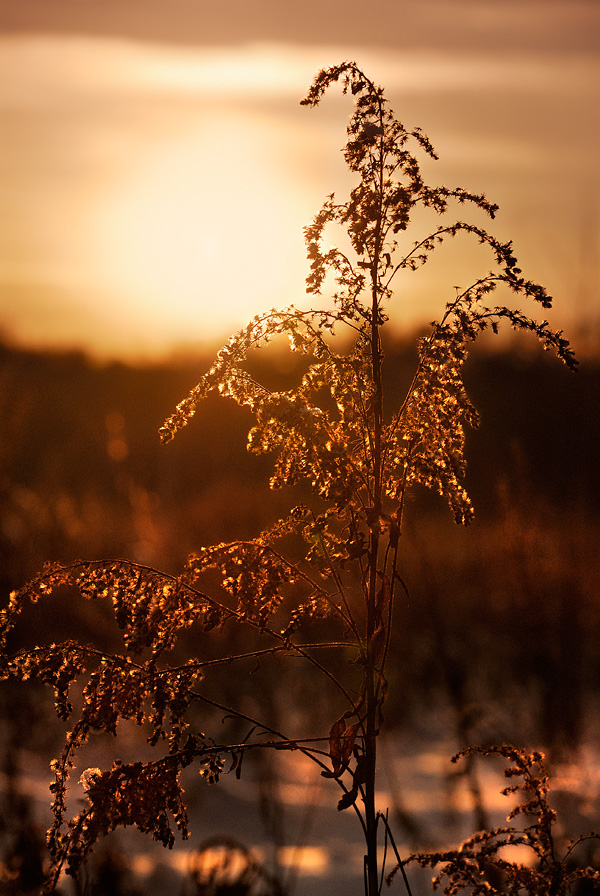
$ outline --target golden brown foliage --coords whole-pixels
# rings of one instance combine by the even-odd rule
[[[508,815],[508,823],[520,818],[524,820],[521,828],[512,824],[478,832],[455,850],[413,854],[406,862],[415,862],[424,867],[440,868],[433,882],[434,889],[442,886],[446,896],[467,892],[473,896],[511,894],[566,896],[581,880],[600,881],[600,872],[596,869],[569,862],[577,846],[588,839],[598,839],[600,835],[593,833],[569,842],[560,854],[555,830],[556,814],[549,801],[549,779],[541,752],[529,752],[506,745],[487,748],[469,748],[456,755],[453,762],[477,754],[485,756],[501,756],[506,762],[503,775],[513,782],[502,790],[503,795],[518,795],[520,800]],[[501,853],[505,847],[515,848],[520,860]],[[397,865],[388,877],[388,884],[400,869]]]
[[[2,616],[2,675],[19,678],[38,677],[54,688],[59,717],[76,719],[55,767],[54,825],[48,838],[53,862],[47,890],[52,890],[63,866],[74,872],[100,835],[119,825],[135,824],[169,846],[174,841],[168,815],[185,836],[187,826],[178,774],[193,762],[208,780],[217,780],[228,752],[238,773],[243,752],[261,745],[304,750],[343,791],[339,809],[353,808],[366,834],[366,893],[375,896],[379,889],[375,795],[376,743],[388,686],[385,672],[394,606],[406,593],[397,555],[407,493],[417,484],[433,489],[447,500],[458,523],[468,523],[473,511],[465,487],[465,426],[475,426],[478,418],[464,387],[463,370],[470,346],[481,333],[504,322],[534,334],[572,368],[576,362],[563,335],[506,305],[487,305],[489,295],[502,286],[509,296],[532,299],[545,309],[552,303],[544,288],[524,278],[509,243],[501,243],[480,226],[452,217],[456,204],[493,218],[497,208],[478,193],[425,185],[414,150],[436,158],[430,142],[417,128],[409,132],[394,117],[381,90],[350,62],[320,72],[303,103],[314,106],[337,80],[354,99],[345,152],[346,163],[359,180],[344,203],[330,195],[305,232],[310,269],[306,290],[315,297],[333,279],[333,308],[305,311],[292,307],[257,316],[220,350],[213,365],[160,429],[166,443],[193,417],[201,401],[214,390],[253,411],[248,449],[272,456],[272,487],[303,485],[311,498],[253,539],[200,548],[177,578],[128,561],[116,560],[50,566],[12,597]],[[396,273],[419,269],[445,239],[462,236],[475,239],[489,251],[491,269],[456,292],[418,347],[418,363],[408,390],[391,414],[384,415],[385,369],[381,338]],[[327,733],[294,739],[250,717],[242,706],[223,706],[210,697],[207,668],[277,651],[303,657],[333,688],[345,708]],[[8,653],[7,640],[24,605],[68,587],[86,598],[110,600],[123,642],[122,654],[71,642]],[[168,752],[154,762],[125,764],[87,774],[84,809],[70,820],[67,816],[67,784],[79,750],[94,732],[117,734],[121,719],[144,727],[150,746],[166,743]],[[207,659],[196,653],[182,664],[170,659],[180,635],[193,625],[205,633],[228,623],[248,626],[264,639],[265,646],[243,654]],[[305,371],[294,388],[276,392],[257,381],[248,371],[249,354],[282,334],[305,361]],[[251,733],[242,744],[217,744],[191,726],[187,713],[191,703],[211,705],[252,724]],[[353,659],[348,681],[341,681],[297,634],[304,623],[325,617],[337,625],[336,641],[328,637],[320,647],[341,648]],[[445,222],[414,243],[404,236],[418,207],[442,217]],[[324,248],[325,231],[345,230],[351,251]],[[74,682],[81,682],[81,700],[77,712],[68,697]]]

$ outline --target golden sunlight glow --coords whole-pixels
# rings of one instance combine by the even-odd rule
[[[256,313],[303,300],[306,271],[302,229],[320,205],[322,191],[306,164],[297,124],[284,121],[264,99],[299,110],[298,101],[313,74],[314,62],[299,55],[295,64],[283,64],[283,52],[250,48],[235,54],[230,50],[194,50],[89,38],[19,37],[4,39],[0,67],[0,104],[15,127],[8,127],[3,152],[5,163],[6,228],[0,252],[0,304],[7,333],[28,344],[84,345],[97,354],[158,355],[173,349],[224,338]]]
[[[174,135],[166,135],[130,170],[126,171],[99,205],[94,259],[109,290],[143,307],[142,328],[149,338],[157,331],[177,342],[199,341],[221,335],[223,328],[234,328],[259,311],[301,299],[305,272],[302,226],[308,210],[298,188],[276,156],[268,122],[240,113],[231,118],[216,111],[208,121]]]
[[[278,862],[284,867],[288,867],[295,868],[300,874],[313,875],[319,876],[325,873],[330,863],[327,849],[319,846],[305,846],[301,847],[279,847],[277,854]]]
[[[0,178],[3,232],[0,247],[0,321],[6,335],[26,345],[80,346],[99,355],[160,355],[179,347],[225,338],[257,312],[305,301],[304,282],[307,271],[302,233],[329,192],[347,193],[341,149],[349,98],[328,99],[316,113],[297,105],[319,67],[353,56],[384,86],[396,111],[429,132],[442,157],[433,179],[485,191],[501,204],[505,230],[514,235],[521,262],[553,240],[567,259],[573,257],[572,235],[580,208],[585,172],[596,171],[598,129],[589,115],[562,128],[558,138],[550,142],[557,118],[570,116],[572,95],[586,96],[587,108],[595,108],[598,62],[569,55],[557,66],[545,58],[446,54],[283,44],[210,47],[180,47],[107,38],[52,35],[0,35],[0,112],[5,123],[1,149]],[[451,295],[436,289],[433,264],[424,279],[407,283],[398,275],[394,285],[406,300],[395,307],[394,319],[406,327],[429,320]],[[561,264],[560,251],[531,272],[554,290],[547,274]],[[574,154],[577,162],[565,177],[564,159]],[[494,91],[494,115],[490,113],[489,91]]]

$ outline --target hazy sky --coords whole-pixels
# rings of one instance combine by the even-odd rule
[[[0,331],[18,341],[37,345],[82,346],[101,355],[156,354],[225,335],[257,311],[303,301],[304,259],[302,231],[327,193],[347,187],[341,155],[349,104],[336,93],[316,112],[297,105],[318,68],[352,57],[385,89],[396,113],[408,126],[421,125],[442,157],[427,173],[431,180],[482,191],[502,206],[495,230],[502,239],[512,237],[527,275],[542,280],[556,296],[555,323],[568,326],[599,320],[599,305],[600,5],[596,0],[432,0],[361,3],[309,0],[303,4],[136,0],[5,0],[0,10]],[[444,282],[440,265],[418,281],[401,282],[394,318],[400,327],[430,319],[474,268],[463,269],[471,261],[459,246]]]

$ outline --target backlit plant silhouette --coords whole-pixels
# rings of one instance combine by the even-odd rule
[[[63,869],[74,874],[99,837],[121,825],[135,825],[169,847],[174,843],[173,824],[186,837],[187,820],[179,774],[192,765],[210,782],[227,769],[240,771],[244,753],[257,748],[300,750],[340,786],[339,810],[353,809],[365,838],[365,894],[378,894],[385,870],[378,863],[378,841],[391,835],[384,815],[376,804],[376,754],[387,689],[386,666],[393,651],[411,646],[390,644],[394,606],[407,598],[398,556],[407,493],[416,486],[431,488],[447,500],[457,523],[468,524],[473,512],[465,487],[464,427],[477,425],[477,413],[464,390],[463,368],[471,344],[487,329],[497,333],[500,323],[531,332],[571,368],[577,364],[564,336],[510,304],[521,297],[548,309],[552,302],[543,287],[523,277],[510,244],[498,241],[482,226],[456,217],[458,207],[470,208],[480,220],[494,217],[496,206],[466,190],[426,185],[415,153],[436,159],[430,140],[418,129],[408,131],[393,115],[382,92],[351,62],[320,71],[302,104],[317,107],[327,89],[337,81],[354,101],[343,158],[357,181],[345,202],[330,194],[305,233],[310,270],[306,291],[316,298],[331,287],[333,299],[308,312],[293,306],[257,316],[219,352],[213,365],[160,430],[165,443],[190,421],[204,398],[214,390],[250,409],[255,419],[248,438],[249,451],[271,455],[274,467],[270,487],[303,486],[305,502],[250,540],[199,548],[178,576],[122,559],[47,566],[38,577],[13,595],[2,616],[3,676],[41,679],[54,689],[58,717],[73,720],[62,753],[54,762],[54,822],[47,837],[52,861],[46,890],[51,893]],[[415,374],[403,395],[397,383],[386,381],[382,337],[399,275],[422,268],[439,245],[455,237],[476,240],[488,254],[484,272],[452,292],[440,319],[419,341]],[[223,665],[245,664],[275,655],[298,656],[330,686],[341,709],[324,730],[289,736],[239,705],[224,705],[211,695],[211,673]],[[68,587],[84,598],[111,601],[124,648],[116,653],[72,641],[10,652],[8,639],[23,607]],[[153,759],[83,770],[84,800],[79,812],[70,815],[67,794],[81,747],[98,733],[116,734],[123,719],[137,723],[160,754]],[[304,371],[294,389],[273,392],[250,375],[247,360],[252,351],[279,336],[289,337],[290,349],[304,359]],[[206,706],[250,725],[250,733],[238,742],[224,743],[196,727],[195,708]],[[243,654],[232,655],[224,636],[222,656],[202,655],[203,635],[235,624],[255,633]],[[406,234],[417,210],[421,227],[428,214],[438,216],[439,224],[415,240]],[[174,654],[180,642],[197,646],[183,662]],[[325,248],[330,233],[343,233],[342,248]],[[305,639],[310,625],[327,634],[321,642]],[[506,304],[490,304],[491,295],[502,288]],[[336,651],[349,663],[335,663]],[[191,628],[198,638],[184,640]]]
[[[446,896],[467,891],[472,896],[501,896],[507,894],[526,896],[565,896],[586,881],[591,882],[591,888],[580,892],[596,892],[600,873],[575,858],[578,848],[584,843],[599,839],[598,834],[583,835],[571,841],[561,850],[556,830],[557,816],[549,801],[549,778],[545,767],[543,754],[502,745],[488,748],[469,748],[453,757],[453,763],[480,753],[486,757],[499,756],[505,761],[504,775],[511,783],[500,791],[504,796],[517,798],[517,802],[508,815],[508,825],[478,832],[461,844],[460,848],[441,852],[419,853],[409,857],[409,861],[439,870],[432,883],[435,888],[442,887]],[[399,863],[388,876],[389,884],[401,867]]]

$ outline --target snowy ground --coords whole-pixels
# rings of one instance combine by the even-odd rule
[[[190,838],[169,852],[134,830],[121,831],[111,842],[125,855],[133,876],[147,896],[182,893],[196,848],[206,839],[222,836],[232,838],[250,849],[271,869],[275,868],[296,896],[362,896],[363,848],[360,825],[353,810],[336,811],[339,794],[336,784],[321,777],[313,765],[298,753],[277,755],[277,781],[265,782],[264,773],[248,761],[241,780],[225,774],[218,785],[209,786],[193,773],[184,781],[190,810]],[[449,760],[455,748],[451,742],[421,740],[413,735],[409,739],[397,737],[381,743],[379,770],[379,807],[390,809],[390,820],[403,857],[413,849],[410,832],[397,823],[399,811],[411,819],[424,844],[451,846],[473,832],[472,802],[466,781],[450,779],[453,768]],[[566,809],[577,834],[598,826],[597,810],[600,794],[600,751],[592,740],[580,750],[575,763],[557,768],[554,787],[558,808]],[[47,822],[50,797],[47,788],[50,777],[44,762],[34,755],[21,755],[22,789],[31,797],[39,820]],[[497,763],[482,761],[478,771],[491,823],[503,822],[512,804],[499,793],[504,781]],[[410,868],[409,875],[414,896],[430,892],[430,874]],[[391,892],[405,892],[399,876]],[[261,812],[261,796],[270,808]],[[275,794],[278,802],[268,804],[268,796]],[[389,868],[395,863],[390,855]]]

